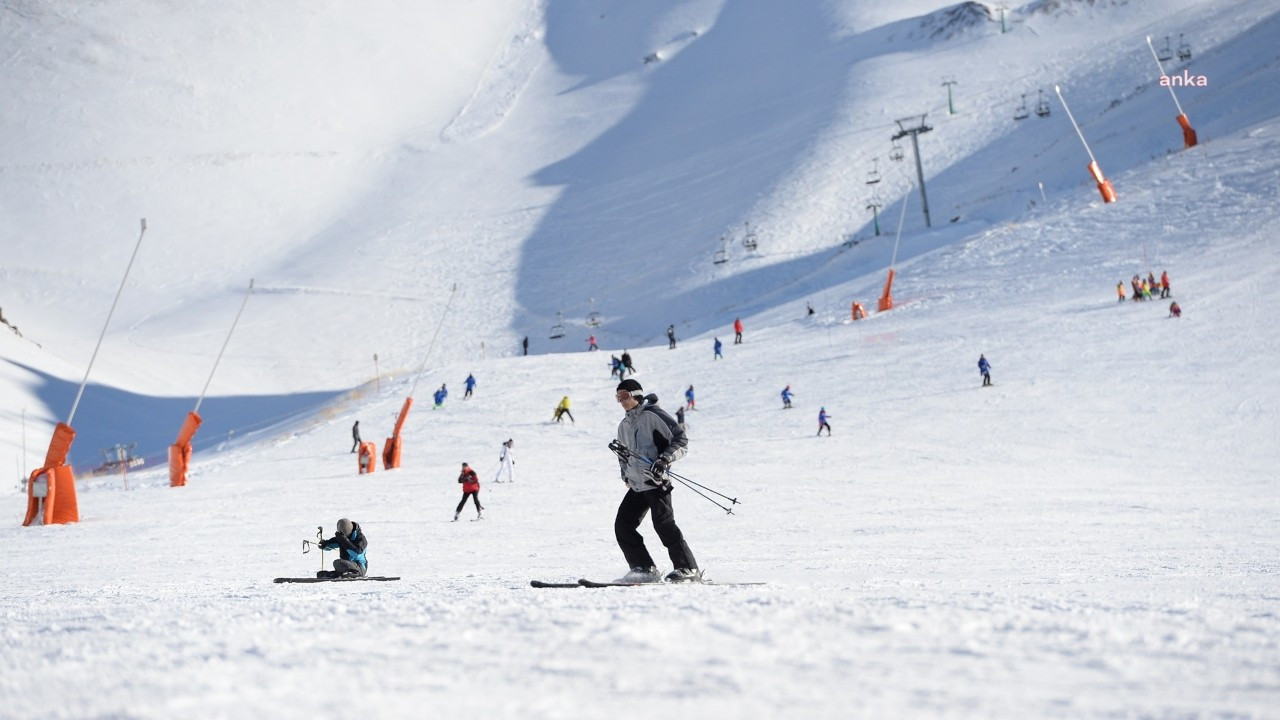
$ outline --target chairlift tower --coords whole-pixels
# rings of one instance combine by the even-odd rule
[[[873,219],[875,236],[881,236],[880,227],[878,221],[878,211],[882,206],[878,197],[873,197],[865,207],[873,212]]]
[[[953,77],[948,77],[943,79],[942,84],[943,86],[947,87],[948,101],[948,114],[953,115],[955,114],[952,91],[952,86],[959,83]]]
[[[925,122],[926,114],[921,114],[917,123],[916,116],[895,120],[900,130],[891,138],[894,142],[910,134],[912,141],[916,164],[918,182],[920,189],[924,219],[927,227],[931,227],[931,225],[921,159],[918,143],[918,135],[933,130]]]

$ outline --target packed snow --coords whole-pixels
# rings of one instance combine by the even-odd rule
[[[19,0],[0,6],[0,248],[0,462],[14,473],[1,494],[9,571],[1,607],[0,718],[424,717],[531,718],[1274,717],[1280,702],[1280,409],[1280,334],[1263,310],[1280,304],[1274,227],[1280,214],[1280,12],[1273,2],[1042,0],[1006,8],[980,3],[744,0],[400,2],[61,3]],[[608,364],[627,349],[639,381],[673,413],[693,385],[698,409],[688,411],[689,454],[673,469],[723,495],[674,490],[676,517],[707,578],[761,584],[532,589],[530,581],[612,580],[627,570],[611,528],[624,488],[608,445],[621,417]],[[74,420],[79,523],[25,527],[26,475],[41,466],[55,422],[66,421],[88,371]],[[368,534],[369,572],[400,581],[275,585],[273,577],[311,577],[335,558],[303,544],[347,516]],[[1201,144],[1187,150],[1145,40],[1193,47],[1165,70],[1206,77],[1207,85],[1175,88]],[[381,448],[409,396],[401,468],[358,475],[351,424]],[[164,454],[207,383],[188,486],[171,489]],[[918,137],[932,224],[926,228],[909,136],[902,163],[889,159],[897,120],[921,118],[932,128]],[[1058,86],[1120,201],[1104,205],[1054,85]],[[1169,271],[1172,298],[1118,302],[1115,284]],[[480,472],[484,519],[468,504],[454,523],[461,462]],[[144,466],[101,473],[102,449],[132,443]],[[506,439],[514,439],[515,482],[493,483]],[[1052,114],[1012,118],[1043,90]],[[647,522],[641,529],[662,570],[671,566]],[[894,309],[875,311],[892,263]],[[570,396],[574,421],[551,420],[561,397]],[[831,414],[832,437],[816,436],[819,408]],[[979,354],[991,361],[993,387],[981,387]]]

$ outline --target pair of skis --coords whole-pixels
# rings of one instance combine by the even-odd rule
[[[664,582],[666,581],[637,583],[611,582],[599,582],[586,579],[580,579],[575,582],[549,582],[538,580],[531,580],[530,585],[534,588],[576,588],[580,587],[593,588],[622,587],[637,587],[691,585],[735,586],[757,586],[767,584],[763,582],[719,582],[708,580],[681,582]]]
[[[274,579],[274,583],[305,583],[338,582],[375,581],[397,581],[401,579],[399,576],[365,576],[363,577],[355,576],[349,577],[324,578],[316,577],[279,577]]]

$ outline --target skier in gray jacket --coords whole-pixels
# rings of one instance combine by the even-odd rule
[[[617,431],[617,443],[626,449],[626,456],[619,455],[620,473],[629,488],[618,508],[614,526],[616,539],[631,569],[620,582],[657,582],[662,579],[638,529],[646,514],[652,512],[653,526],[668,553],[674,569],[665,578],[672,582],[695,581],[702,579],[697,564],[675,520],[671,500],[671,482],[665,471],[687,453],[687,437],[674,418],[658,407],[656,395],[645,396],[640,382],[627,378],[616,387],[616,399],[626,412]]]

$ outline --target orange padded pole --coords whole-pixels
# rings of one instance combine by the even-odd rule
[[[45,465],[31,473],[28,484],[28,506],[23,525],[28,526],[40,515],[42,524],[61,524],[78,522],[78,504],[72,468],[65,463],[76,432],[67,424],[57,423],[46,457]],[[36,493],[37,479],[44,481],[40,485],[45,488],[45,496],[41,497]]]
[[[879,298],[877,307],[879,312],[887,311],[893,307],[893,302],[891,293],[891,289],[895,274],[894,269],[890,267],[882,296]]]
[[[413,402],[412,396],[406,398],[394,428],[392,436],[386,439],[382,456],[385,469],[389,470],[400,467],[401,453],[401,431]]]
[[[192,452],[191,441],[202,420],[198,413],[191,411],[187,416],[175,442],[169,449],[169,467],[171,487],[181,487],[186,485],[187,473]]]
[[[1091,161],[1088,166],[1088,170],[1095,180],[1105,203],[1109,203],[1116,202],[1117,198],[1116,194],[1110,182],[1103,175],[1096,161]]]
[[[1198,140],[1196,132],[1190,125],[1189,120],[1184,112],[1175,118],[1182,129],[1184,141],[1184,149],[1188,149],[1197,145]]]

